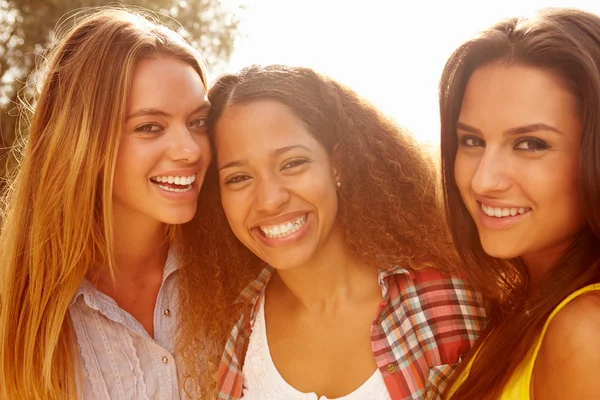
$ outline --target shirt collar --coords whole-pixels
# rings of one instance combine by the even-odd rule
[[[378,281],[382,291],[382,298],[384,302],[389,301],[389,290],[388,282],[391,277],[398,275],[405,275],[414,280],[414,273],[406,268],[399,266],[392,266],[388,267],[379,269]]]
[[[268,283],[270,280],[275,270],[273,267],[267,266],[260,273],[257,278],[247,285],[240,294],[235,301],[234,304],[247,303],[254,304],[264,292]]]

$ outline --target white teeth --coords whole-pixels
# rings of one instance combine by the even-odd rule
[[[518,214],[522,214],[531,210],[530,208],[503,208],[486,206],[485,204],[481,203],[481,207],[485,214],[491,217],[500,218],[511,216],[515,216]]]
[[[190,186],[196,179],[195,174],[190,176],[158,176],[150,178],[151,181],[155,183],[166,183],[184,186],[186,192],[192,186]],[[163,188],[168,186],[158,185]],[[173,190],[177,188],[172,188]],[[175,191],[171,190],[169,191]]]
[[[306,222],[306,214],[299,217],[292,221],[289,221],[279,225],[265,226],[259,226],[260,230],[264,233],[264,235],[270,238],[283,238],[288,236],[299,230]]]
[[[174,188],[162,185],[156,185],[163,190],[171,192],[187,192],[191,190],[192,188],[192,186],[190,185],[184,188],[178,189],[180,188]]]

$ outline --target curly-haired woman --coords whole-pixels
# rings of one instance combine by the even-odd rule
[[[218,396],[222,399],[334,399],[411,399],[438,398],[452,367],[476,340],[484,317],[478,296],[459,280],[445,275],[457,262],[437,203],[435,174],[431,163],[413,139],[349,89],[309,69],[279,66],[253,67],[220,78],[208,93],[212,106],[208,120],[216,158],[207,176],[196,218],[189,226],[190,255],[182,258],[203,272],[184,281],[200,288],[204,274],[221,274],[228,286],[206,294],[213,297],[214,329],[205,327],[226,346],[217,377]],[[230,300],[239,295],[233,289],[242,283],[249,284],[238,299],[240,314],[223,302],[221,294],[229,292]],[[234,330],[225,334],[226,319],[236,320]]]

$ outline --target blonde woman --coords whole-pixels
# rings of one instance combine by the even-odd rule
[[[173,32],[129,11],[109,9],[85,15],[63,34],[48,57],[48,73],[38,100],[19,169],[6,194],[0,241],[0,399],[177,399],[184,397],[185,387],[197,375],[182,362],[191,345],[174,342],[179,321],[177,256],[173,244],[178,242],[175,226],[191,220],[196,211],[199,191],[211,158],[205,123],[209,105],[206,94],[206,81],[202,64],[194,50]]]

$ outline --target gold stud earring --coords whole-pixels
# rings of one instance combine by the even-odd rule
[[[338,189],[341,188],[341,182],[339,181],[337,181],[337,187]]]

